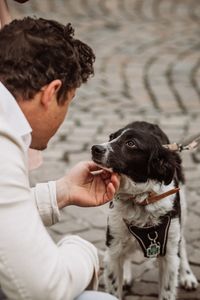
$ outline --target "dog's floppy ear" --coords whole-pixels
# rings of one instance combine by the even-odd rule
[[[123,131],[123,129],[121,129],[115,132],[110,134],[109,137],[109,141],[110,141],[118,137]]]
[[[170,184],[170,183],[173,179],[178,162],[178,156],[170,151],[161,147],[158,148],[160,149],[156,149],[152,154],[148,162],[148,174],[149,178],[157,180],[160,182],[164,182],[166,185]]]

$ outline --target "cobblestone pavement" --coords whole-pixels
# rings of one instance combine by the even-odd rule
[[[76,29],[76,36],[88,43],[92,46],[96,54],[96,75],[87,85],[82,86],[69,112],[69,116],[59,131],[56,137],[52,139],[47,150],[43,153],[44,161],[42,167],[32,173],[31,178],[32,184],[49,179],[55,179],[67,172],[76,162],[90,158],[90,148],[92,144],[105,141],[111,132],[134,120],[145,120],[159,124],[169,136],[172,141],[181,141],[200,132],[200,0],[68,0],[46,1],[34,0],[22,5],[9,1],[13,16],[36,15],[55,19],[65,23],[70,22]],[[188,211],[188,221],[186,230],[187,244],[190,261],[195,274],[200,282],[200,155],[200,151],[192,153],[186,153],[182,155],[187,179]],[[52,234],[56,241],[63,235],[67,233],[78,234],[98,246],[100,258],[105,250],[105,233],[107,206],[98,208],[87,208],[69,207],[63,210],[61,223],[52,228]],[[153,261],[146,260],[139,255],[132,263],[135,281],[131,290],[125,292],[125,300],[150,300],[157,299],[157,269]],[[194,292],[178,291],[178,299],[200,299],[200,288]]]

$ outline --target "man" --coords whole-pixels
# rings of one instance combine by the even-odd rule
[[[69,106],[79,86],[88,80],[93,71],[94,54],[90,47],[80,41],[73,38],[74,32],[70,24],[65,26],[50,20],[26,18],[20,21],[15,20],[0,31],[0,164],[1,168],[0,181],[0,283],[4,292],[9,299],[59,300],[71,300],[78,296],[91,284],[95,288],[97,280],[98,264],[97,252],[94,246],[81,238],[73,236],[67,236],[55,245],[48,234],[44,225],[49,226],[56,223],[59,219],[59,209],[69,205],[90,206],[96,206],[101,205],[112,199],[119,186],[119,175],[106,172],[96,175],[91,172],[99,169],[93,162],[83,162],[74,167],[67,175],[55,182],[49,182],[45,184],[39,184],[31,190],[28,183],[27,151],[29,147],[41,150],[46,148],[49,140],[56,132],[66,115]],[[76,299],[115,299],[110,295],[98,293],[93,294],[86,292]]]

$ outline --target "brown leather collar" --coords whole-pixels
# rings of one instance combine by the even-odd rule
[[[139,204],[137,205],[145,206],[156,202],[170,195],[177,193],[180,189],[181,188],[178,187],[174,188],[168,191],[161,194],[158,194],[154,192],[150,192],[148,197],[141,202],[136,204]]]
[[[161,194],[157,194],[157,193],[153,191],[154,192],[147,192],[148,196],[141,202],[137,202],[136,204],[141,206],[145,206],[156,202],[170,195],[177,193],[180,189],[179,187],[176,187],[168,191]],[[115,200],[125,200],[132,201],[136,199],[137,195],[134,196],[129,194],[118,194],[115,196]]]

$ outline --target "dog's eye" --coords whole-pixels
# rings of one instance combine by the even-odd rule
[[[127,146],[131,148],[135,148],[136,146],[134,142],[135,141],[129,140],[131,141],[127,141],[126,144]]]

